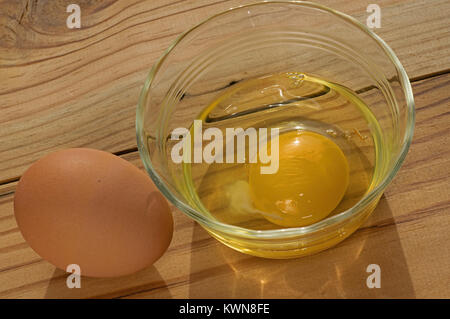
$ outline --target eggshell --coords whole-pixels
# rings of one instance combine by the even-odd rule
[[[15,217],[22,234],[31,247],[41,256],[57,267],[65,270],[69,264],[76,264],[80,266],[82,275],[96,277],[112,277],[130,274],[151,265],[165,252],[171,241],[173,230],[173,221],[167,202],[146,174],[127,161],[106,152],[83,148],[74,148],[55,152],[34,163],[23,175],[18,184],[14,200]]]

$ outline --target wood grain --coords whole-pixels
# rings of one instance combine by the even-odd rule
[[[146,74],[151,66],[175,37],[191,26],[214,13],[241,4],[253,2],[232,0],[158,1],[79,1],[82,12],[82,29],[72,31],[66,27],[65,20],[68,15],[65,10],[70,1],[4,0],[0,2],[0,78],[8,80],[0,82],[0,182],[15,181],[32,162],[53,150],[77,146],[84,146],[115,152],[135,148],[134,118],[138,95]],[[432,5],[427,1],[407,1],[385,0],[378,2],[382,9],[382,28],[377,31],[395,50],[410,76],[414,78],[442,71],[450,66],[449,2],[444,0],[434,0]],[[365,9],[371,1],[328,0],[319,2],[352,15],[364,23],[368,15]]]
[[[70,147],[91,147],[114,152],[142,168],[135,146],[134,116],[138,95],[148,69],[177,35],[215,12],[252,1],[224,0],[181,0],[78,1],[82,9],[82,29],[69,31],[65,26],[66,6],[74,1],[0,0],[0,80],[0,110],[0,298],[110,298],[188,298],[235,297],[298,298],[339,297],[450,298],[450,197],[449,114],[450,60],[450,2],[443,0],[424,1],[384,0],[377,2],[382,9],[382,28],[376,31],[396,52],[412,80],[417,110],[417,120],[413,144],[404,165],[385,193],[372,216],[361,229],[336,247],[313,256],[292,260],[267,260],[249,256],[231,250],[210,237],[201,227],[174,208],[175,230],[173,241],[167,253],[151,267],[131,276],[113,279],[82,278],[82,289],[67,289],[65,282],[67,274],[41,259],[25,242],[18,229],[13,214],[13,202],[16,180],[32,162],[53,150]],[[365,23],[367,5],[373,1],[326,0],[319,2],[352,15]],[[382,288],[369,290],[364,283],[367,277],[366,268],[369,263],[380,264],[382,271]]]
[[[87,297],[158,298],[263,297],[267,298],[374,297],[404,298],[423,297],[450,298],[450,246],[450,199],[448,188],[450,181],[450,168],[448,123],[450,119],[448,108],[450,97],[448,90],[450,74],[419,81],[413,85],[417,106],[417,120],[415,138],[405,164],[385,193],[374,213],[361,229],[336,247],[313,256],[291,260],[267,260],[249,256],[231,250],[210,237],[203,229],[178,210],[174,209],[175,229],[174,239],[168,251],[154,266],[128,277],[113,279],[83,278],[81,289],[67,289],[65,282],[67,275],[40,258],[25,242],[18,229],[13,216],[13,195],[14,183],[2,185],[0,200],[0,298],[63,298]],[[369,263],[378,263],[382,270],[382,287],[378,289],[368,289],[365,284],[367,274],[365,270]],[[142,168],[138,154],[133,152],[122,156]]]

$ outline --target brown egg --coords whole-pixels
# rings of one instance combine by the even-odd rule
[[[167,203],[148,176],[130,163],[109,153],[93,149],[75,148],[55,152],[34,163],[24,174],[18,184],[14,200],[15,217],[25,239],[36,252],[55,266],[64,270],[72,263],[80,266],[82,275],[96,277],[112,277],[130,274],[151,265],[165,252],[171,241],[173,230],[173,220]]]

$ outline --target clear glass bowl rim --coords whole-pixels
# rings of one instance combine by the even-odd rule
[[[392,180],[401,166],[408,152],[412,139],[415,120],[415,107],[411,85],[408,77],[401,63],[391,48],[382,39],[363,24],[351,16],[319,4],[307,1],[274,1],[270,0],[231,8],[209,17],[180,35],[174,41],[166,50],[150,70],[140,94],[136,115],[136,130],[137,144],[140,156],[146,170],[159,190],[178,208],[185,214],[207,227],[229,235],[257,239],[268,239],[272,238],[281,239],[314,233],[341,224],[362,212],[374,200],[380,195]],[[333,14],[365,32],[382,48],[395,67],[405,95],[407,115],[406,129],[401,149],[395,160],[393,167],[378,185],[363,197],[360,201],[350,208],[342,212],[310,225],[301,227],[270,230],[254,230],[223,223],[205,216],[180,200],[169,190],[152,166],[143,132],[143,115],[146,104],[146,99],[150,86],[162,63],[170,53],[184,37],[206,23],[220,16],[242,8],[265,5],[274,4],[296,5],[313,8]]]

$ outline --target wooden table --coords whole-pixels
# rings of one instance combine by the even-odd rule
[[[189,1],[163,0],[95,1],[79,0],[82,16],[82,29],[71,30],[66,27],[66,6],[75,1],[0,0],[0,298],[114,297],[125,298],[182,298],[237,297],[254,298],[389,297],[450,297],[450,149],[449,145],[450,129],[450,4],[448,0],[418,1],[388,0],[376,1],[381,7],[382,27],[376,31],[395,51],[405,67],[412,82],[417,110],[417,119],[414,140],[404,165],[385,193],[371,218],[352,236],[334,248],[312,256],[293,260],[267,260],[249,256],[233,251],[214,240],[198,225],[178,211],[174,211],[176,232],[168,252],[151,267],[128,277],[112,279],[82,278],[82,289],[67,289],[65,272],[57,269],[34,253],[21,236],[13,215],[14,189],[21,175],[31,163],[53,150],[72,147],[89,147],[110,151],[142,167],[136,148],[134,123],[137,98],[149,68],[178,34],[216,12],[247,2],[231,0],[201,0]],[[374,1],[327,0],[319,2],[352,15],[365,23],[367,16],[366,7]],[[368,289],[366,285],[366,267],[373,263],[381,266],[381,289]]]

